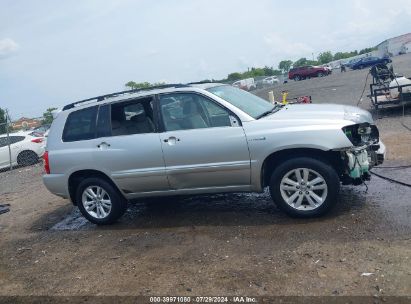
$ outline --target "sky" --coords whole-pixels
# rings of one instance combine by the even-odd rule
[[[213,78],[218,79],[225,78],[229,73],[245,71],[249,67],[277,66],[282,59],[296,60],[302,57],[313,58],[323,51],[349,51],[374,46],[388,38],[411,32],[411,0],[372,1],[364,0],[327,1],[281,0],[59,0],[0,0],[0,107],[8,109],[13,120],[22,117],[39,117],[48,107],[60,107],[77,100],[126,89],[124,85],[127,81],[181,83]]]

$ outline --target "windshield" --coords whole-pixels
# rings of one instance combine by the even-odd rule
[[[240,89],[227,85],[222,85],[224,86],[219,86],[208,88],[207,91],[221,98],[235,106],[257,120],[262,115],[273,110],[274,106],[267,101],[250,93]]]

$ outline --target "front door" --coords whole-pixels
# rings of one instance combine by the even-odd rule
[[[159,107],[165,131],[160,136],[168,180],[172,189],[191,189],[225,187],[245,187],[250,185],[250,159],[248,147],[244,131],[239,120],[226,109],[207,97],[194,93],[173,93],[159,95]]]

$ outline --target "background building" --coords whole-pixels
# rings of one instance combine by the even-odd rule
[[[13,130],[25,130],[38,127],[41,125],[41,121],[40,120],[22,117],[21,118],[13,122],[12,121],[12,126]]]
[[[386,56],[394,56],[411,52],[411,33],[408,33],[403,35],[388,39],[377,45],[377,55],[381,57]]]

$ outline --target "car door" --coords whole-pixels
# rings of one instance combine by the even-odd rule
[[[26,138],[26,136],[22,135],[16,135],[14,136],[10,136],[10,145],[12,162],[14,162],[18,161],[18,158],[21,151],[26,150],[31,150],[27,148],[24,141]]]
[[[61,162],[67,162],[69,157],[79,168],[98,170],[108,175],[125,194],[159,191],[169,190],[159,136],[152,122],[152,113],[148,113],[151,103],[150,98],[138,100],[132,100],[125,103],[117,103],[91,107],[70,113],[67,119],[63,134],[64,147],[72,152]]]
[[[101,130],[101,135],[96,140],[96,156],[100,164],[105,166],[118,186],[127,194],[168,191],[170,189],[165,169],[165,166],[159,134],[156,127],[153,114],[153,97],[147,97],[108,105],[100,109],[99,118],[97,124],[97,130]],[[108,131],[107,126],[111,126]]]
[[[315,71],[314,67],[310,66],[308,66],[305,70],[305,75],[303,76],[307,77],[311,77],[315,75]]]
[[[368,57],[366,58],[364,58],[363,61],[363,65],[366,67],[371,66],[373,61],[372,62],[372,58]]]
[[[2,168],[7,166],[10,164],[9,155],[9,149],[7,143],[7,137],[0,137],[0,168]]]
[[[173,93],[158,95],[158,106],[163,125],[164,131],[160,136],[169,183],[172,189],[202,189],[224,187],[244,188],[250,186],[250,156],[244,131],[238,118],[213,100],[196,93]]]

